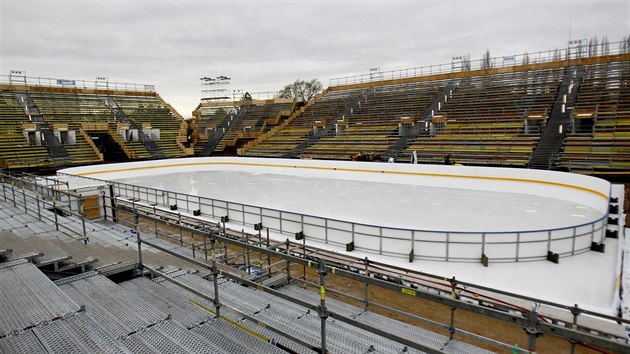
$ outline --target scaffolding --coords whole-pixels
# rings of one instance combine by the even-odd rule
[[[223,75],[214,78],[208,77],[201,77],[201,102],[223,102],[228,101],[233,99],[232,95],[230,91],[230,84],[231,78]]]

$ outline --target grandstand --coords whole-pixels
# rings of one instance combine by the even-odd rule
[[[388,78],[380,76],[348,83],[355,78],[334,79],[331,86],[306,103],[281,98],[201,102],[194,112],[195,119],[186,121],[148,85],[135,85],[118,89],[98,86],[98,82],[84,84],[83,88],[52,84],[39,86],[41,79],[14,80],[0,87],[3,142],[0,151],[0,163],[7,169],[37,169],[115,161],[128,161],[193,156],[242,156],[348,160],[356,155],[365,154],[384,161],[393,158],[397,162],[408,162],[415,150],[418,163],[442,163],[447,155],[453,162],[467,165],[521,167],[575,171],[592,174],[613,174],[627,171],[629,166],[627,109],[628,53],[619,52],[615,54],[575,57],[550,57],[537,63],[526,62],[504,66],[433,73],[414,70],[412,75]],[[22,152],[17,155],[14,146],[22,146]]]
[[[7,169],[54,169],[62,166],[92,164],[107,161],[122,161],[181,157],[194,153],[188,146],[188,123],[153,90],[145,90],[147,86],[134,85],[132,89],[122,90],[99,88],[97,82],[91,84],[96,88],[71,88],[53,84],[48,85],[30,84],[33,79],[24,77],[21,84],[10,83],[0,86],[2,117],[2,134],[3,148],[0,152],[0,164]],[[22,151],[16,151],[15,146],[22,147]]]
[[[624,106],[628,53],[617,54],[542,62],[504,67],[415,76],[332,86],[308,102],[283,125],[259,137],[239,150],[240,156],[310,158],[347,160],[360,152],[374,154],[384,160],[393,157],[398,162],[408,162],[414,150],[420,163],[442,163],[448,154],[452,161],[463,164],[572,170],[588,173],[612,173],[627,170],[628,164]]]
[[[269,242],[269,225],[246,223],[246,215],[263,218],[251,205],[215,200],[202,205],[202,196],[165,191],[149,195],[143,187],[85,179],[51,178],[26,174],[18,177],[2,172],[0,200],[0,353],[77,352],[115,352],[312,353],[317,352],[352,353],[486,353],[500,351],[525,352],[536,349],[537,337],[541,352],[604,350],[628,353],[627,319],[553,301],[471,283],[353,256],[355,227],[345,253],[306,245],[304,230],[283,242]],[[568,56],[515,64],[464,69],[453,65],[449,71],[413,70],[413,74],[333,79],[330,86],[307,102],[277,98],[199,103],[192,120],[185,120],[148,85],[23,78],[0,84],[0,170],[46,172],[67,166],[199,156],[237,155],[247,157],[346,160],[365,155],[407,164],[416,155],[418,163],[441,164],[449,161],[464,165],[550,169],[626,178],[630,168],[630,117],[629,98],[630,53],[572,56]],[[615,196],[602,223],[602,237],[623,238],[623,208]],[[305,214],[279,211],[279,231],[301,224],[303,230]],[[605,244],[592,242],[583,252],[603,252]],[[498,326],[509,333],[507,337],[483,331]],[[242,215],[243,225],[230,224],[230,215]],[[411,250],[403,259],[421,258],[421,250]],[[470,258],[487,264],[486,253]],[[331,230],[341,224],[331,220]],[[400,299],[400,307],[389,304]],[[546,258],[553,262],[553,251]]]
[[[193,122],[198,138],[193,142],[196,156],[225,155],[234,155],[239,147],[267,132],[288,118],[295,109],[295,102],[291,99],[284,99],[277,98],[264,100],[244,99],[239,101],[214,103],[201,103],[195,111],[198,123]]]

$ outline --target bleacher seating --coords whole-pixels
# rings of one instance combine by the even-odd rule
[[[179,157],[188,153],[183,145],[187,140],[188,123],[157,95],[143,95],[106,93],[98,94],[73,90],[67,92],[56,90],[48,91],[39,89],[29,90],[10,87],[0,90],[0,167],[12,169],[23,168],[59,167],[59,162],[53,160],[45,143],[39,143],[35,137],[40,125],[50,128],[58,138],[68,156],[61,164],[67,165],[99,163],[103,161],[104,155],[93,142],[94,135],[108,134],[130,160],[139,160],[160,157]],[[131,138],[127,132],[124,137],[122,132],[131,128],[129,122],[146,131],[150,129],[158,149],[163,155],[158,156],[149,151],[145,143]],[[26,104],[34,110],[32,117],[25,113]],[[118,112],[122,112],[124,120],[117,118]]]
[[[575,131],[566,138],[564,151],[560,163],[561,167],[574,171],[582,171],[590,173],[594,171],[630,171],[630,83],[630,63],[626,61],[588,65],[578,93],[578,99],[573,112]]]
[[[248,150],[244,155],[248,156],[271,157],[281,157],[288,154],[299,145],[307,140],[313,131],[316,124],[334,124],[337,117],[342,113],[355,101],[356,101],[363,90],[359,89],[352,89],[348,90],[342,90],[332,91],[318,99],[309,107],[286,126],[268,139]]]
[[[187,128],[186,124],[172,113],[170,109],[163,104],[157,97],[147,96],[130,96],[116,95],[111,96],[116,103],[120,107],[130,120],[134,121],[140,129],[144,125],[151,127],[153,129],[159,129],[159,139],[154,140],[157,145],[166,157],[179,157],[185,155],[178,144],[178,137],[181,135],[185,137]]]
[[[45,167],[51,165],[51,159],[46,146],[31,145],[23,133],[22,124],[29,124],[30,122],[27,116],[19,104],[12,91],[8,91],[0,90],[0,167],[11,168]]]
[[[115,118],[113,114],[100,97],[90,94],[44,93],[29,93],[43,118],[53,129],[57,125],[65,125],[69,131],[75,131],[76,142],[73,144],[65,143],[64,146],[71,159],[73,164],[87,164],[100,162],[101,160],[97,152],[92,147],[80,131],[83,123],[106,122],[114,122]]]
[[[278,123],[281,113],[288,117],[294,104],[293,102],[274,102],[268,103],[264,102],[260,105],[257,101],[250,103],[246,102],[240,107],[242,116],[241,124],[231,124],[226,131],[222,138],[214,149],[215,153],[223,151],[230,146],[235,146],[239,138],[251,139],[269,130],[276,125],[270,124],[274,117],[278,119],[274,123]]]
[[[419,162],[432,163],[443,163],[444,156],[451,155],[451,160],[456,163],[480,165],[502,165],[520,167],[526,166],[540,136],[538,132],[530,133],[526,131],[525,126],[529,117],[534,116],[544,119],[550,111],[562,77],[562,70],[556,69],[468,77],[462,80],[444,105],[443,109],[433,119],[435,135],[430,137],[422,136],[413,140],[399,158],[400,161],[409,161],[412,150],[417,152]]]
[[[339,128],[335,136],[321,138],[314,144],[306,149],[301,156],[306,158],[329,159],[349,159],[351,155],[361,152],[380,155],[396,142],[400,138],[399,131],[399,125],[402,119],[417,120],[432,102],[437,94],[445,86],[446,82],[440,81],[378,86],[366,94],[367,98],[346,114],[342,122],[338,123]]]
[[[211,111],[204,109],[200,109],[200,114],[199,118],[196,123],[198,126],[196,127],[197,135],[197,140],[194,148],[194,152],[196,156],[200,156],[203,151],[205,145],[208,141],[208,131],[212,131],[219,128],[222,124],[226,117],[230,113],[225,109],[219,109]]]

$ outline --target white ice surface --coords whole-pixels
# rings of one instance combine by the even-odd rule
[[[602,216],[594,209],[555,198],[513,193],[502,193],[384,183],[231,171],[197,171],[191,172],[158,174],[116,180],[122,182],[243,203],[372,224],[423,229],[454,230],[521,230],[568,226],[596,219]],[[487,268],[480,264],[436,262],[418,260],[411,264],[400,260],[353,252],[351,256],[367,256],[371,259],[449,277],[455,276],[465,281],[562,303],[570,306],[577,304],[591,310],[610,314],[616,282],[615,273],[617,240],[608,240],[606,253],[590,252],[572,257],[562,258],[559,265],[545,261],[514,263],[493,263]],[[271,235],[282,241],[287,236]],[[331,248],[318,243],[318,247]]]
[[[429,186],[347,180],[317,177],[297,177],[288,175],[225,170],[221,171],[200,171],[160,174],[119,179],[117,181],[240,203],[373,225],[423,230],[458,231],[519,231],[569,227],[593,221],[601,217],[601,213],[587,206],[550,196],[546,197],[519,193],[510,193]]]

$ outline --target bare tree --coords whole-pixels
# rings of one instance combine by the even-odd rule
[[[610,55],[609,42],[606,35],[604,36],[603,36],[601,44],[601,54],[604,55]]]
[[[599,45],[597,37],[594,37],[590,39],[588,45],[588,56],[590,57],[597,56],[598,54],[598,45]]]
[[[557,48],[556,48],[553,53],[552,61],[560,61],[562,56],[561,53],[561,51]]]
[[[306,81],[298,79],[293,83],[285,86],[279,93],[279,98],[290,98],[295,99],[300,102],[307,102],[314,97],[317,93],[321,91],[323,87],[321,83],[317,79],[313,79],[309,81]]]
[[[529,56],[528,52],[525,52],[523,55],[522,61],[522,65],[528,65],[529,63]]]
[[[491,58],[490,54],[489,49],[487,49],[482,58],[481,67],[481,69],[489,69],[492,67]]]
[[[471,69],[471,64],[470,55],[468,54],[462,58],[462,71],[470,71]]]

